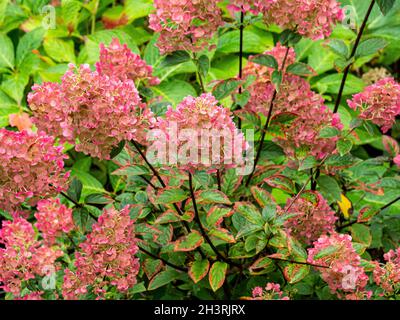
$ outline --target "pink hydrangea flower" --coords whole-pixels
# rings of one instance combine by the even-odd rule
[[[97,223],[93,224],[92,231],[84,242],[80,244],[81,251],[76,253],[76,260],[74,264],[76,268],[75,273],[68,269],[65,270],[63,289],[63,295],[65,299],[77,299],[88,292],[88,286],[91,286],[94,294],[99,298],[103,298],[107,288],[114,286],[119,292],[125,292],[136,283],[136,276],[139,270],[139,261],[135,256],[138,250],[134,230],[134,222],[129,215],[130,207],[126,207],[120,211],[113,208],[104,210]]]
[[[243,164],[243,153],[248,147],[243,135],[236,127],[232,119],[230,110],[218,105],[218,101],[210,94],[204,94],[197,98],[188,96],[174,109],[170,106],[167,111],[164,119],[159,118],[152,135],[153,144],[151,148],[157,152],[157,158],[161,164],[176,166],[181,169],[192,172],[195,170],[207,170],[210,172],[224,168],[231,168],[239,166]]]
[[[394,158],[393,160],[396,165],[400,168],[400,154],[395,157]]]
[[[349,294],[363,291],[368,281],[368,278],[360,264],[361,258],[356,252],[352,245],[351,236],[344,234],[333,233],[330,235],[324,235],[314,242],[314,247],[308,250],[308,262],[314,264],[324,266],[329,268],[318,267],[322,278],[328,285],[332,293],[336,293],[339,298],[343,297],[343,294]]]
[[[378,81],[372,85],[365,88],[364,92],[354,95],[352,99],[347,101],[350,108],[361,112],[359,116],[361,119],[368,120],[381,127],[382,132],[386,133],[391,128],[395,122],[396,116],[400,114],[400,85],[393,78],[389,77]]]
[[[395,250],[391,250],[384,255],[384,258],[387,264],[381,265],[377,263],[373,273],[374,280],[376,284],[380,286],[385,292],[390,294],[400,289],[400,248]]]
[[[267,24],[275,24],[284,29],[296,30],[300,34],[315,40],[324,38],[330,36],[332,30],[332,26],[339,21],[343,20],[344,15],[343,11],[340,7],[340,3],[335,0],[299,0],[295,1],[291,0],[275,0],[271,1],[268,1],[261,6],[264,17]]]
[[[16,132],[0,129],[0,208],[7,211],[17,210],[19,205],[26,201],[33,206],[42,197],[52,196],[65,189],[66,187],[69,174],[63,172],[64,165],[63,161],[66,157],[62,152],[63,148],[54,146],[54,139],[42,133],[35,133],[26,131]]]
[[[154,122],[153,114],[141,100],[133,81],[129,80],[124,81],[91,71],[88,65],[81,65],[79,69],[71,64],[68,72],[63,76],[61,84],[48,83],[33,86],[33,92],[28,95],[30,107],[34,113],[33,121],[39,128],[56,137],[75,145],[76,150],[101,159],[109,159],[110,152],[120,141],[133,139],[145,144],[146,129]]]
[[[273,110],[273,118],[283,114],[290,114],[294,118],[292,122],[280,125],[279,133],[274,140],[282,147],[288,156],[298,158],[302,158],[311,154],[320,159],[333,152],[336,146],[337,137],[326,139],[320,137],[320,132],[324,127],[332,126],[340,130],[343,128],[338,115],[333,113],[330,109],[325,106],[323,98],[311,90],[310,84],[304,79],[298,76],[284,73],[282,83],[274,101]],[[272,82],[272,75],[273,69],[254,63],[250,60],[244,71],[244,77],[255,75],[257,80],[251,84],[248,89],[250,96],[249,102],[245,107],[246,110],[267,116],[275,90],[275,86]],[[275,57],[281,69],[287,49],[279,44],[275,48],[265,53]],[[285,65],[286,67],[295,62],[296,58],[294,50],[290,49],[288,53]]]
[[[18,297],[25,282],[36,277],[34,276],[43,276],[47,275],[49,269],[55,269],[55,260],[63,254],[61,251],[45,246],[42,242],[37,240],[35,232],[31,224],[23,218],[15,218],[14,221],[4,221],[2,229],[0,229],[0,261],[0,288],[7,292],[9,292]]]
[[[276,0],[230,0],[228,5],[227,7],[232,13],[237,12],[251,12],[252,14],[257,15],[261,13],[266,4],[274,1]]]
[[[160,35],[156,46],[160,49],[161,54],[163,54],[179,50],[185,50],[195,52],[203,50],[208,44],[216,31],[223,23],[220,9],[218,8],[217,3],[221,0],[155,0],[154,4],[157,10],[155,14],[151,14],[149,20],[150,28]]]
[[[101,74],[107,75],[110,77],[117,77],[123,80],[130,79],[137,83],[142,81],[151,86],[159,85],[160,80],[152,75],[153,71],[152,66],[147,65],[145,61],[141,59],[139,55],[133,53],[126,44],[122,45],[118,38],[114,38],[109,46],[107,47],[103,44],[100,45],[100,55],[99,62],[96,63],[96,68],[100,75]]]
[[[330,207],[326,200],[322,196],[319,192],[313,192],[305,196],[298,198],[296,202],[292,205],[288,211],[289,214],[298,214],[285,222],[285,227],[289,232],[292,235],[299,240],[307,244],[310,244],[318,239],[321,235],[329,234],[334,232],[335,224],[337,218],[334,211]],[[292,201],[288,200],[288,206]]]
[[[64,233],[68,233],[74,229],[74,225],[72,215],[72,209],[71,209],[60,203],[60,199],[56,198],[52,199],[40,200],[37,205],[38,212],[35,213],[35,217],[37,221],[35,225],[41,233],[44,240],[50,245],[56,243],[56,238],[60,236]]]
[[[267,283],[266,287],[265,288],[259,287],[254,288],[252,292],[252,300],[289,300],[289,297],[283,295],[285,294],[280,290],[280,285],[275,283]]]

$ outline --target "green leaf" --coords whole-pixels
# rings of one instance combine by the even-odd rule
[[[87,209],[83,207],[79,207],[73,210],[73,219],[75,224],[84,232],[86,231],[86,227],[89,219],[89,213]]]
[[[78,203],[80,203],[79,202],[81,195],[83,186],[81,182],[78,179],[74,178],[71,183],[68,190],[67,191],[68,196],[73,200]]]
[[[231,202],[227,196],[222,192],[218,190],[210,189],[208,190],[207,190],[196,192],[195,196],[196,196],[197,203],[202,204],[224,204],[229,205],[232,203]]]
[[[14,47],[12,42],[10,38],[4,34],[0,34],[0,49],[1,47],[0,54],[0,68],[6,67],[7,68],[13,69],[14,67]]]
[[[367,56],[377,53],[380,50],[386,47],[388,43],[385,39],[381,38],[371,38],[361,42],[356,51],[356,58]]]
[[[249,268],[250,273],[253,275],[259,275],[269,273],[275,270],[276,266],[273,260],[267,257],[264,257],[257,259]]]
[[[221,100],[227,97],[236,90],[237,90],[239,86],[241,83],[241,81],[233,79],[229,79],[224,81],[223,81],[218,84],[214,87],[213,92],[214,97],[218,100]]]
[[[165,101],[169,102],[175,106],[179,104],[185,97],[190,96],[195,96],[197,95],[196,91],[191,84],[185,81],[181,80],[174,79],[169,81],[164,81],[158,86],[151,88],[155,94],[163,97]]]
[[[339,186],[337,181],[333,178],[329,176],[323,175],[317,179],[317,182],[321,190],[326,196],[330,196],[334,198],[334,200],[339,201],[341,198],[341,190]]]
[[[169,269],[165,271],[163,271],[154,276],[151,281],[150,281],[148,286],[148,290],[154,290],[166,285],[171,282],[175,280],[178,274],[178,272],[174,270]]]
[[[82,196],[85,197],[91,194],[98,193],[106,193],[106,191],[103,186],[101,182],[98,180],[92,175],[87,172],[81,171],[82,170],[77,170],[73,168],[71,174],[73,176],[77,177],[81,182],[83,186],[82,191]]]
[[[208,211],[206,221],[209,226],[215,226],[220,219],[228,216],[231,215],[232,211],[232,210],[228,208],[224,208],[216,206],[214,206]]]
[[[377,3],[380,9],[383,14],[383,15],[387,15],[387,14],[392,8],[395,2],[395,0],[377,0]]]
[[[272,74],[272,80],[271,78],[273,85],[274,83],[278,92],[280,87],[280,86],[282,82],[282,76],[283,78],[282,72],[275,70]]]
[[[157,197],[155,201],[156,204],[167,204],[180,202],[188,198],[188,196],[185,191],[181,189],[178,187],[167,187],[159,192]]]
[[[337,94],[339,90],[342,80],[343,75],[338,73],[326,76],[314,84],[313,83],[313,87],[316,87],[320,93],[324,93]],[[343,95],[349,95],[361,92],[365,88],[365,84],[362,80],[351,74],[350,73],[347,79],[346,84]]]
[[[340,247],[336,245],[332,245],[323,249],[316,254],[313,258],[314,260],[318,260],[329,256],[335,254],[340,248]]]
[[[341,57],[347,60],[347,59],[349,55],[349,49],[345,42],[343,40],[339,39],[333,39],[329,41],[328,46],[332,51]]]
[[[58,62],[66,62],[75,63],[75,55],[74,42],[71,40],[64,40],[56,38],[46,38],[43,43],[44,49],[49,57]]]
[[[236,202],[234,208],[236,213],[240,214],[242,216],[248,221],[253,224],[258,226],[262,226],[264,223],[264,221],[261,214],[257,208],[252,203],[244,202]]]
[[[337,148],[339,152],[340,155],[343,156],[346,154],[348,154],[351,150],[353,146],[353,142],[350,140],[345,139],[341,139],[337,141]]]
[[[23,62],[28,56],[28,55],[32,54],[32,50],[37,49],[38,49],[42,42],[45,31],[44,29],[40,27],[32,31],[27,33],[21,37],[17,47],[16,56],[16,62],[19,67]]]
[[[1,89],[9,96],[15,100],[18,105],[20,105],[24,96],[24,91],[29,81],[29,76],[26,74],[21,73],[17,73],[9,76],[4,76],[3,81],[1,84]]]
[[[275,58],[275,57],[272,56],[267,54],[261,54],[252,58],[251,61],[258,64],[269,67],[274,69],[278,69],[278,63]]]
[[[124,11],[128,18],[130,23],[136,19],[148,16],[153,10],[154,9],[152,0],[126,0],[124,4],[125,9]]]
[[[168,55],[167,55],[161,65],[163,67],[168,67],[177,65],[188,61],[191,59],[189,53],[185,51],[177,51],[173,53]]]
[[[255,186],[252,186],[250,190],[254,198],[260,207],[262,207],[262,208],[268,205],[269,204],[273,203],[273,202],[269,193],[265,190],[259,187]]]
[[[102,194],[92,194],[86,197],[84,202],[88,204],[108,204],[113,202],[113,199]]]
[[[361,224],[354,224],[351,228],[351,232],[353,240],[353,241],[364,244],[365,246],[369,247],[372,241],[372,237],[370,229],[368,226]]]
[[[209,230],[209,235],[217,238],[227,243],[235,243],[236,241],[234,237],[227,229],[221,228],[215,228],[210,231]]]
[[[313,74],[313,72],[310,67],[306,64],[300,62],[296,62],[288,66],[286,70],[287,72],[295,75],[304,76],[308,76]]]
[[[197,62],[197,66],[200,74],[204,79],[206,77],[209,71],[210,67],[210,61],[207,55],[203,55],[199,57],[199,59],[195,62]]]
[[[181,251],[183,252],[192,251],[201,246],[204,241],[203,237],[201,235],[198,231],[193,230],[191,233],[182,237],[175,242],[174,251],[178,251],[177,252]]]
[[[9,4],[10,0],[0,0],[0,26],[2,26],[2,24],[3,24],[6,12],[7,6]]]
[[[190,266],[188,274],[195,284],[196,283],[197,283],[205,277],[209,271],[210,263],[208,260],[204,259],[205,260],[198,260],[194,261],[192,265]]]
[[[226,274],[228,267],[228,265],[224,262],[220,262],[218,261],[213,264],[209,272],[209,282],[212,289],[215,292],[222,286],[225,280]]]
[[[113,174],[111,175],[125,176],[129,177],[133,176],[146,175],[150,174],[150,171],[146,166],[142,165],[128,165],[128,166],[120,168],[111,173]]]
[[[331,127],[330,126],[322,128],[319,134],[319,137],[324,138],[332,138],[338,136],[340,134],[340,130],[335,127]]]

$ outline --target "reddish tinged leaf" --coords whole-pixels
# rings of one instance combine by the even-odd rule
[[[146,275],[149,280],[156,274],[161,271],[161,270],[164,265],[162,261],[161,260],[157,260],[148,258],[146,259],[145,259],[142,265],[144,271]]]
[[[383,145],[385,149],[389,154],[392,157],[394,157],[400,153],[400,148],[398,143],[396,140],[389,136],[384,135],[382,138]]]
[[[210,231],[209,232],[210,235],[220,239],[228,243],[235,243],[236,241],[234,237],[227,229],[221,228],[215,228]]]
[[[195,213],[191,211],[188,211],[184,213],[180,218],[182,220],[187,221],[185,222],[189,222],[193,221]]]
[[[271,194],[265,190],[256,186],[252,186],[250,190],[254,198],[259,205],[259,206],[263,208],[264,207],[267,205],[275,202],[272,198]]]
[[[174,251],[182,251],[184,252],[193,250],[200,246],[204,241],[203,237],[201,235],[198,231],[193,230],[191,233],[182,237],[178,240],[175,243]]]
[[[226,208],[225,208],[214,206],[208,211],[206,221],[209,226],[219,226],[223,220],[223,218],[231,216],[234,212],[233,210]]]
[[[236,202],[234,208],[235,212],[241,215],[248,221],[253,224],[258,226],[262,226],[264,223],[264,221],[260,212],[258,208],[250,202]]]
[[[205,190],[196,192],[195,195],[198,204],[224,204],[229,205],[232,203],[231,202],[227,196],[222,192],[218,190],[215,190],[211,189],[209,190]]]
[[[180,220],[180,218],[178,214],[172,210],[168,210],[159,216],[158,216],[154,223],[157,224],[166,224],[176,222]]]
[[[309,265],[295,264],[291,263],[284,268],[284,273],[283,271],[286,280],[291,284],[297,283],[307,276],[310,271],[310,267]]]
[[[280,189],[289,193],[292,194],[294,193],[294,185],[292,180],[282,175],[274,175],[274,176],[270,178],[264,179],[264,182],[271,186],[271,187]]]
[[[357,220],[359,223],[364,223],[370,221],[379,211],[376,210],[369,206],[367,206],[361,209],[359,214]]]
[[[188,196],[186,192],[180,188],[178,187],[167,187],[161,190],[160,190],[157,196],[156,200],[156,204],[167,204],[180,202],[188,198]]]
[[[228,266],[225,262],[221,262],[217,261],[212,266],[209,272],[209,282],[212,289],[215,292],[222,286],[225,280],[228,267]]]
[[[268,273],[273,271],[276,267],[276,266],[273,260],[268,257],[262,257],[255,261],[249,268],[250,273],[254,275],[258,275]]]
[[[195,283],[197,283],[205,277],[209,271],[210,263],[208,260],[197,260],[193,262],[193,263],[190,267],[188,273],[190,277],[193,281]]]

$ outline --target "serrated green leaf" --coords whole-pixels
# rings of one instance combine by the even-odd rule
[[[209,282],[212,289],[215,292],[221,287],[225,281],[226,274],[228,267],[228,265],[224,262],[220,262],[218,261],[213,264],[209,272]]]
[[[208,260],[204,259],[205,260],[198,260],[194,261],[192,265],[190,266],[188,274],[193,281],[194,283],[198,283],[201,280],[206,276],[208,272],[210,267],[210,263]]]

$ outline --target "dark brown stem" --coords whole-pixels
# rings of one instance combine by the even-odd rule
[[[349,59],[350,59],[354,58],[359,44],[361,40],[364,31],[366,27],[367,22],[371,13],[375,3],[375,0],[372,0],[365,16],[359,31]],[[337,99],[335,103],[334,111],[332,112],[337,113],[340,105],[344,90],[345,85],[352,63],[344,68],[344,72]]]
[[[204,86],[204,81],[199,70],[198,69],[198,59],[196,53],[193,53],[193,59],[195,63],[197,71],[198,72],[196,72],[199,79],[200,85],[202,92],[202,93],[206,93],[205,84]]]
[[[221,173],[219,169],[218,169],[216,173],[218,188],[219,192],[220,191],[222,190],[221,183]]]
[[[315,264],[314,264],[306,262],[302,262],[290,260],[278,258],[270,258],[271,260],[275,260],[279,261],[286,262],[294,264],[305,265],[313,266],[314,267],[325,268],[329,269],[331,267]]]
[[[278,93],[276,88],[275,88],[270,104],[269,108],[266,122],[263,129],[261,138],[256,157],[254,162],[253,169],[247,180],[245,186],[248,187],[251,181],[256,169],[258,163],[261,156],[262,151],[266,134],[268,130],[269,124],[272,116],[274,104],[276,98]],[[289,53],[290,48],[288,45],[282,64],[281,68],[281,72],[284,70],[287,58]]]
[[[199,227],[201,233],[203,237],[210,246],[211,248],[215,253],[219,260],[223,261],[231,265],[234,265],[240,267],[222,255],[215,246],[212,242],[207,233],[201,221],[198,210],[193,187],[192,174],[188,172],[189,180],[189,187],[195,215],[194,218]]]
[[[139,246],[138,245],[139,250],[151,257],[155,259],[161,260],[163,263],[179,271],[186,272],[189,270],[187,268],[178,266],[154,254],[153,254],[145,249]]]

